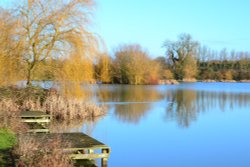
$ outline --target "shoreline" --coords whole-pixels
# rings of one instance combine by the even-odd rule
[[[209,83],[250,83],[250,80],[212,80],[214,79],[200,80],[193,79],[187,80],[189,79],[185,80],[165,79],[167,80],[159,80],[158,83],[150,84],[136,84],[138,85],[133,84],[119,83],[107,83],[95,82],[86,84],[85,86],[98,85],[129,85],[133,86],[142,85],[177,85],[181,83],[194,83],[198,82]],[[51,93],[53,93],[57,92],[58,88],[59,87],[51,86],[44,87],[41,85],[47,82],[54,82],[52,81],[44,81],[43,81],[36,80],[31,82],[34,82],[34,87],[40,87],[45,90],[47,91],[51,91]],[[18,85],[11,85],[6,88],[13,88],[22,89],[25,87]],[[2,88],[1,86],[0,89]]]

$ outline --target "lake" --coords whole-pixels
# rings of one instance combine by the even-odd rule
[[[197,83],[183,83],[179,85],[132,86],[130,85],[97,85],[92,87],[95,98],[99,104],[105,104],[108,108],[107,115],[94,121],[82,125],[80,130],[87,133],[111,147],[111,155],[109,162],[109,167],[215,167],[250,167],[250,83]]]

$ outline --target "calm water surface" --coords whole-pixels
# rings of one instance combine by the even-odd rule
[[[190,83],[173,86],[139,86],[117,85],[102,85],[94,87],[95,92],[95,96],[99,103],[105,103],[108,107],[108,114],[104,117],[91,123],[91,126],[85,124],[81,126],[81,131],[89,134],[106,144],[110,146],[112,151],[109,160],[109,167],[215,167],[250,167],[250,83]]]

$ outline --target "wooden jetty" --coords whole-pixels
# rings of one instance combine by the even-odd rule
[[[23,122],[27,123],[30,127],[29,132],[38,133],[47,133],[49,132],[48,125],[50,123],[51,119],[51,115],[45,113],[40,111],[22,111],[20,115],[22,122]]]
[[[22,111],[20,115],[21,118],[23,122],[30,123],[49,123],[51,118],[51,115],[45,113],[40,111]]]
[[[83,159],[91,160],[101,158],[101,163],[102,167],[107,167],[108,159],[110,155],[110,147],[91,137],[83,133],[49,133],[48,124],[49,124],[51,120],[51,116],[50,115],[40,111],[25,111],[21,112],[20,116],[23,122],[27,123],[31,128],[28,132],[33,132],[33,134],[29,134],[34,137],[39,141],[40,139],[42,143],[45,139],[49,141],[55,139],[55,141],[59,137],[62,141],[64,143],[70,143],[70,147],[68,148],[60,148],[58,149],[63,149],[63,151],[69,155],[71,159],[78,160],[85,160]],[[48,133],[43,133],[43,132],[47,132]]]
[[[108,159],[110,155],[110,147],[91,137],[83,133],[50,133],[46,134],[42,133],[37,133],[35,134],[31,134],[39,141],[40,139],[42,143],[45,140],[61,139],[63,143],[70,143],[70,147],[68,148],[61,148],[65,153],[69,154],[70,158],[76,160],[89,159],[87,160],[97,159],[101,158],[101,163],[102,167],[106,167],[108,162]]]

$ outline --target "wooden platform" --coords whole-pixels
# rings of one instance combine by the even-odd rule
[[[45,113],[40,111],[22,111],[20,115],[21,118],[23,122],[27,122],[27,123],[31,122],[40,123],[46,123],[50,122],[51,118],[51,115]]]
[[[41,142],[48,141],[60,138],[61,139],[63,143],[70,143],[70,147],[68,148],[57,148],[59,149],[63,149],[63,151],[69,155],[72,159],[76,160],[87,159],[91,160],[94,159],[101,158],[101,162],[103,167],[107,167],[107,162],[110,155],[110,148],[106,145],[95,139],[85,134],[81,133],[49,133],[48,124],[49,124],[51,120],[51,116],[48,114],[44,113],[40,111],[25,111],[21,112],[20,117],[23,120],[21,121],[26,123],[30,126],[29,132],[33,132],[33,134],[28,134],[35,138],[39,141]]]
[[[47,133],[49,132],[48,125],[49,124],[51,120],[51,116],[50,115],[40,111],[22,111],[20,115],[22,122],[24,122],[28,124],[30,128],[29,131],[29,132],[36,133]]]
[[[101,158],[103,167],[107,166],[107,162],[110,154],[110,148],[106,145],[95,139],[85,134],[81,133],[51,133],[45,134],[41,133],[37,133],[35,134],[31,134],[38,140],[42,140],[41,142],[45,140],[49,140],[58,139],[58,136],[62,141],[64,143],[71,143],[71,144],[70,148],[60,148],[62,149],[67,153],[68,153],[71,158],[76,160],[83,159],[94,159]]]

